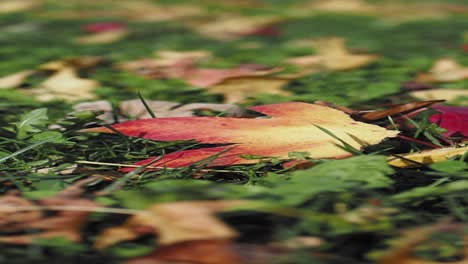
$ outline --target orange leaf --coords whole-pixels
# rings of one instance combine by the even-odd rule
[[[378,143],[387,137],[395,137],[399,131],[391,131],[378,126],[355,121],[346,114],[338,110],[319,105],[296,102],[283,103],[250,107],[250,109],[267,115],[272,118],[234,118],[212,117],[183,117],[147,119],[125,122],[113,125],[113,128],[128,136],[164,141],[179,140],[190,140],[194,139],[201,143],[214,144],[229,144],[231,145],[180,151],[166,155],[153,166],[179,167],[188,165],[222,152],[208,166],[220,166],[236,164],[256,163],[259,159],[246,159],[240,156],[244,154],[275,157],[287,160],[289,152],[302,151],[310,153],[310,157],[317,158],[340,158],[352,155],[338,146],[341,142],[319,129],[315,125],[326,129],[353,147],[357,148]],[[87,132],[95,132],[114,133],[110,130],[102,127],[83,130]],[[148,159],[137,164],[144,164],[154,159]]]
[[[136,239],[141,235],[148,234],[158,235],[158,245],[169,245],[186,241],[214,239],[230,239],[236,237],[237,233],[232,229],[214,216],[215,213],[223,210],[229,207],[241,205],[243,201],[237,200],[225,201],[197,201],[177,202],[158,204],[151,206],[148,210],[131,217],[123,225],[106,229],[103,232],[96,241],[95,247],[99,249],[105,248],[119,242]]]

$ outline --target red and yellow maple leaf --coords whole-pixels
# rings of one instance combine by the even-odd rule
[[[189,165],[215,155],[220,154],[207,166],[219,166],[254,163],[260,159],[245,159],[241,155],[249,155],[273,157],[284,159],[288,159],[288,153],[299,151],[309,152],[312,158],[340,158],[352,155],[336,145],[341,145],[340,141],[321,130],[317,126],[324,128],[353,147],[357,148],[378,143],[387,137],[394,137],[399,132],[388,130],[378,126],[356,121],[343,112],[332,108],[319,105],[295,102],[256,106],[248,108],[267,115],[271,118],[234,118],[212,117],[182,117],[145,119],[120,123],[112,126],[124,135],[162,141],[181,140],[194,140],[206,144],[230,144],[228,145],[180,151],[168,154],[151,166],[181,167]],[[113,133],[110,129],[99,127],[83,130],[87,132],[96,132]],[[147,164],[155,159],[153,158],[136,163],[140,165]]]

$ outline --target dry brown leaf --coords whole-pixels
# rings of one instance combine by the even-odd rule
[[[468,100],[468,90],[454,89],[430,89],[432,90],[428,90],[414,91],[409,93],[409,95],[415,98],[422,100],[445,100],[450,102],[451,101],[459,101],[467,102]]]
[[[81,78],[78,76],[75,69],[70,67],[65,67],[54,74],[37,87],[25,91],[25,93],[35,96],[38,101],[47,101],[57,99],[68,101],[91,99],[95,98],[94,89],[99,86],[99,82],[93,80]]]
[[[416,76],[416,82],[450,82],[463,80],[468,78],[468,67],[464,67],[456,62],[455,60],[447,58],[443,58],[436,61],[428,73],[423,73]]]
[[[414,153],[402,154],[401,156],[404,158],[392,157],[388,157],[388,164],[397,167],[404,167],[402,168],[411,167],[416,167],[420,165],[417,163],[428,164],[432,164],[432,163],[444,161],[455,156],[462,155],[468,151],[468,145],[463,147],[448,147]],[[414,160],[416,162],[410,162]]]
[[[429,100],[431,101],[415,102],[403,104],[394,105],[387,109],[374,111],[366,111],[356,112],[352,115],[357,116],[362,119],[368,121],[372,121],[377,120],[391,116],[406,114],[410,112],[418,110],[423,108],[428,107],[436,103],[443,102],[440,100]]]
[[[143,264],[184,263],[207,264],[237,264],[246,263],[239,258],[231,241],[229,240],[217,239],[219,240],[203,240],[187,241],[160,247],[151,254],[147,256],[139,257],[123,262],[126,264]]]
[[[0,89],[4,89],[13,88],[19,87],[28,77],[34,73],[34,71],[30,70],[27,70],[19,72],[9,75],[5,76],[1,78],[0,79]]]
[[[160,247],[149,255],[133,258],[123,263],[128,264],[167,264],[171,263],[213,264],[241,264],[245,263],[252,264],[259,264],[274,263],[280,258],[284,258],[292,251],[286,245],[278,243],[270,245],[248,244],[235,243],[228,240],[218,239],[220,240],[204,240],[188,241]],[[311,238],[299,237],[297,243],[293,246],[300,247],[312,246],[318,243]],[[313,259],[320,258],[327,259],[324,255],[315,254]],[[309,255],[312,256],[314,252]]]
[[[288,83],[290,80],[286,78],[262,76],[253,76],[251,77],[241,77],[229,78],[213,86],[206,88],[210,93],[219,94],[224,94],[224,102],[229,103],[237,103],[242,101],[249,97],[254,97],[259,94],[275,94],[287,96],[292,94],[281,89],[284,85]]]
[[[36,0],[4,0],[0,1],[0,14],[11,13],[15,12],[26,11],[34,8],[39,6],[40,2]]]
[[[308,41],[314,47],[317,52],[317,54],[292,58],[287,60],[287,63],[297,66],[300,70],[300,73],[285,75],[292,77],[299,77],[303,75],[325,70],[337,71],[355,69],[367,65],[378,59],[380,56],[373,54],[351,54],[345,45],[345,39],[333,37],[331,38],[322,38]]]
[[[233,15],[223,15],[219,16],[208,22],[194,23],[189,26],[196,32],[197,32],[203,36],[214,39],[219,40],[225,41],[234,40],[246,35],[256,32],[260,28],[262,28],[271,25],[280,21],[279,17],[255,16],[247,17],[245,16]]]
[[[195,240],[232,239],[237,235],[235,231],[214,216],[215,213],[230,207],[240,205],[244,203],[243,201],[225,201],[197,201],[177,202],[158,204],[152,206],[142,213],[130,217],[123,225],[106,229],[99,236],[95,243],[95,248],[102,249],[123,241],[134,239],[144,234],[150,234],[157,235],[157,240],[159,245],[169,245],[182,242]]]
[[[122,28],[122,29],[107,31],[93,34],[89,34],[87,35],[74,38],[73,41],[74,42],[78,44],[88,45],[99,44],[106,44],[115,42],[120,40],[126,37],[129,33],[129,32],[126,28]]]
[[[82,187],[91,182],[96,180],[96,178],[89,178],[79,181],[71,185],[55,196],[53,197],[40,200],[35,203],[18,196],[17,194],[13,193],[0,197],[0,232],[21,232],[26,234],[18,234],[10,235],[6,234],[0,235],[0,242],[14,244],[28,244],[39,238],[64,237],[72,241],[81,241],[81,230],[87,219],[90,209],[99,206],[92,201],[78,197],[83,191]],[[46,208],[56,206],[71,206],[77,208],[85,208],[88,210],[59,210],[53,215],[48,215]],[[35,228],[39,232],[28,233],[28,230],[34,230]],[[37,206],[37,210],[33,209]]]

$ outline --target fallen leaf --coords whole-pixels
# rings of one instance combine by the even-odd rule
[[[218,40],[227,41],[238,39],[243,36],[254,35],[259,33],[263,29],[270,27],[275,23],[279,22],[279,17],[255,16],[246,17],[248,16],[230,15],[222,15],[207,22],[193,23],[190,27],[196,32],[206,37]]]
[[[251,77],[240,77],[228,78],[222,81],[222,82],[206,88],[210,93],[219,94],[224,94],[224,102],[229,103],[238,103],[249,97],[254,97],[259,94],[275,94],[287,96],[292,94],[286,91],[280,89],[291,80],[287,78],[263,76],[253,76]]]
[[[57,72],[43,82],[37,87],[24,91],[27,93],[36,97],[37,100],[42,101],[48,101],[56,99],[59,99],[67,101],[71,101],[95,98],[94,89],[99,86],[99,82],[92,80],[78,77],[75,69],[70,67],[66,67]]]
[[[317,53],[317,54],[292,58],[287,60],[288,63],[298,67],[302,70],[297,74],[292,74],[292,76],[300,76],[323,70],[339,71],[344,70],[348,70],[368,65],[380,57],[374,54],[351,54],[345,45],[345,39],[333,37],[331,38],[323,38],[311,40],[308,43],[313,46]]]
[[[239,264],[243,263],[256,264],[275,263],[276,260],[287,257],[288,253],[291,253],[291,249],[297,249],[307,247],[307,243],[312,244],[318,242],[313,240],[313,238],[299,237],[295,243],[288,242],[280,244],[276,243],[272,245],[246,244],[237,243],[227,240],[199,240],[182,242],[157,248],[154,252],[146,256],[137,257],[124,262],[124,264],[158,264],[181,263],[210,264]],[[318,258],[327,258],[323,255],[310,253],[308,260],[314,261]]]
[[[36,0],[2,0],[0,3],[0,14],[10,13],[17,12],[25,11],[38,7],[40,4],[40,2]]]
[[[154,52],[154,56],[157,58],[148,58],[125,62],[117,64],[116,67],[117,69],[121,69],[133,72],[137,74],[145,76],[149,78],[166,78],[171,68],[178,67],[177,64],[183,62],[186,64],[195,62],[204,59],[211,57],[211,53],[204,51],[180,51],[163,50]]]
[[[120,29],[109,30],[87,35],[74,38],[73,41],[78,44],[106,44],[115,42],[120,40],[127,36],[129,33],[127,29],[125,28],[118,28]]]
[[[196,68],[190,69],[191,66],[188,66],[187,70],[181,76],[174,75],[175,78],[180,78],[186,80],[189,84],[201,87],[209,87],[222,82],[227,79],[232,78],[238,77],[261,76],[265,76],[276,72],[280,70],[279,68],[273,68],[255,64],[242,64],[235,68],[229,69],[212,69]]]
[[[98,22],[100,23],[96,23],[86,24],[82,26],[82,30],[89,33],[99,33],[111,31],[118,30],[125,28],[126,28],[126,25],[122,23],[116,22]]]
[[[176,202],[157,204],[138,214],[130,217],[123,225],[106,229],[100,234],[95,243],[95,248],[102,249],[123,241],[132,240],[146,234],[157,235],[157,241],[159,245],[169,245],[187,241],[221,239],[231,239],[237,236],[237,233],[227,225],[215,217],[214,214],[233,206],[238,206],[244,203],[243,201],[227,200],[219,201],[198,201]]]
[[[461,101],[466,102],[468,99],[468,90],[454,89],[432,89],[430,90],[425,90],[410,92],[409,95],[415,98],[422,100],[436,100],[457,101]]]
[[[228,78],[254,76],[265,76],[280,71],[280,68],[273,68],[255,64],[242,64],[234,68],[226,69],[198,68],[195,64],[198,61],[210,57],[210,54],[204,51],[178,52],[180,51],[159,51],[154,54],[159,57],[156,59],[144,59],[117,64],[116,68],[128,70],[151,79],[180,79],[185,80],[188,84],[200,87],[208,87],[219,83]]]
[[[308,5],[311,9],[316,10],[327,12],[344,12],[357,13],[361,15],[367,13],[374,13],[376,8],[375,6],[365,1],[359,0],[320,0],[318,1],[309,2]]]
[[[0,89],[15,88],[21,86],[28,77],[34,73],[34,71],[30,70],[27,70],[19,72],[0,78]]]
[[[246,262],[241,262],[241,260],[236,254],[235,249],[231,241],[218,239],[219,240],[201,240],[187,241],[160,247],[151,254],[147,256],[138,257],[124,262],[124,264],[135,264],[180,263],[211,264],[240,264]]]
[[[160,166],[177,167],[186,166],[214,155],[220,155],[208,165],[213,166],[222,166],[236,164],[256,163],[260,159],[246,159],[240,156],[244,154],[273,157],[288,159],[288,152],[308,151],[311,158],[340,158],[352,155],[338,146],[340,142],[315,126],[321,126],[352,146],[357,148],[378,143],[387,137],[395,137],[399,131],[390,131],[381,127],[356,121],[343,112],[325,106],[296,102],[276,104],[250,107],[250,109],[267,115],[271,118],[233,118],[211,117],[167,118],[148,119],[124,122],[112,126],[124,135],[164,141],[177,140],[190,140],[194,139],[201,143],[212,144],[231,144],[231,145],[180,151],[166,155],[153,166]],[[101,127],[82,130],[86,132],[98,132],[113,133],[111,130]],[[137,163],[142,164],[150,162],[153,158]]]
[[[443,58],[436,61],[428,73],[423,73],[416,76],[416,82],[450,82],[463,80],[468,78],[468,67],[464,67],[456,62],[455,60],[447,58]]]
[[[80,56],[78,57],[70,57],[59,60],[52,61],[39,65],[37,69],[44,71],[58,71],[63,69],[69,67],[77,69],[85,69],[93,67],[98,65],[104,61],[103,57],[95,56]]]
[[[466,107],[445,106],[441,105],[438,105],[431,107],[440,113],[429,116],[429,122],[435,123],[448,131],[442,134],[448,137],[452,136],[456,134],[460,134],[467,139],[468,135],[468,126],[466,126],[468,119],[468,108]]]
[[[95,66],[104,61],[101,57],[91,56],[84,56],[80,57],[72,57],[49,62],[38,66],[36,70],[29,70],[20,72],[0,79],[0,89],[11,88],[16,88],[22,85],[27,77],[36,73],[43,72],[47,73],[52,72],[52,75],[38,86],[33,88],[23,89],[19,90],[23,93],[34,96],[41,101],[47,101],[55,99],[60,99],[69,101],[94,98],[95,96],[92,92],[100,84],[96,81],[80,78],[77,74],[77,70],[86,69]]]
[[[448,147],[431,150],[414,153],[403,154],[399,155],[403,158],[395,157],[388,157],[388,164],[397,167],[404,167],[402,168],[411,167],[417,167],[421,164],[430,164],[447,160],[458,155],[462,155],[468,151],[468,147],[467,146],[463,147]]]
[[[292,11],[295,16],[310,16],[311,13],[324,12],[348,13],[362,15],[370,15],[374,16],[395,22],[406,22],[425,19],[439,19],[446,18],[449,14],[457,13],[457,9],[465,6],[446,3],[406,3],[404,4],[391,2],[373,3],[362,0],[315,0],[298,4]]]
[[[192,103],[183,105],[179,103],[166,101],[145,100],[148,106],[158,118],[165,117],[187,117],[194,116],[196,110],[210,110],[219,112],[234,111],[240,110],[238,106],[230,104],[202,103]],[[131,100],[126,100],[119,103],[118,110],[118,120],[123,121],[128,120],[129,117],[133,119],[140,119],[151,118],[151,116],[146,108],[140,99],[135,99]],[[107,101],[101,100],[100,101],[84,102],[74,105],[73,108],[76,111],[103,111],[104,113],[96,117],[108,123],[115,123],[114,114],[111,103]]]
[[[35,202],[30,201],[18,196],[15,192],[0,197],[0,231],[5,233],[10,232],[27,232],[27,234],[4,234],[0,235],[0,242],[19,245],[28,244],[39,238],[64,237],[71,241],[81,241],[81,230],[87,219],[91,208],[99,206],[92,201],[83,198],[79,198],[83,191],[82,187],[91,182],[96,180],[96,178],[91,177],[86,179],[78,181],[68,187],[55,196],[50,198],[46,198]],[[48,206],[52,208],[57,206],[62,207],[86,208],[88,210],[56,210],[57,214],[50,215],[47,211]],[[37,229],[37,232],[28,232]],[[35,206],[38,209],[34,210]]]

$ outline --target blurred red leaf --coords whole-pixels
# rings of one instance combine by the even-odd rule
[[[465,125],[468,121],[468,107],[460,107],[448,106],[437,105],[431,107],[439,112],[439,113],[429,116],[429,122],[438,124],[441,127],[448,131],[442,134],[445,136],[451,136],[458,133],[464,136],[464,138],[468,137],[468,126]]]
[[[118,22],[101,22],[99,23],[95,23],[87,24],[82,26],[82,30],[83,30],[88,33],[99,33],[111,31],[124,29],[126,26],[125,24]]]

